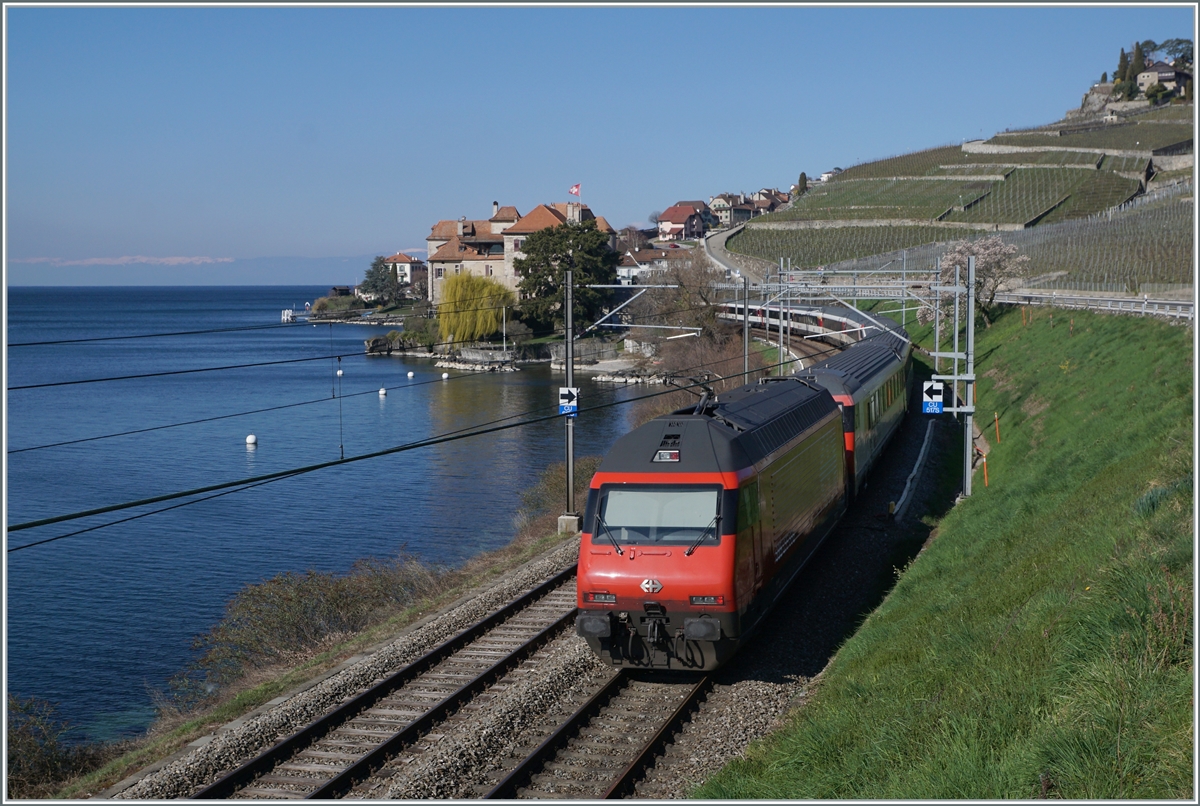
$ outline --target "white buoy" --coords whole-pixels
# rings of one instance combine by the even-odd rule
[[[381,387],[378,392],[379,396],[383,397],[387,395],[387,391],[385,387]]]
[[[413,378],[415,373],[413,371],[409,371],[407,374],[408,379],[409,378]]]
[[[252,446],[257,444],[257,437],[253,434],[251,434],[246,437],[245,441],[247,445],[251,445]]]
[[[343,370],[339,369],[337,371],[337,375],[338,377],[342,377],[343,375]]]
[[[448,379],[449,375],[449,374],[444,372],[443,374],[442,372],[442,378],[443,380]]]

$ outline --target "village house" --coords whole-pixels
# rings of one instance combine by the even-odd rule
[[[715,228],[719,225],[719,221],[706,202],[695,200],[690,200],[686,201],[679,201],[673,206],[680,206],[691,207],[700,215],[706,232]]]
[[[617,268],[619,282],[625,285],[637,284],[645,281],[648,275],[665,271],[673,261],[690,260],[692,256],[692,249],[672,247],[663,249],[644,249],[624,253]]]
[[[1136,80],[1139,91],[1145,93],[1146,89],[1157,83],[1162,85],[1169,91],[1182,90],[1187,81],[1191,80],[1192,76],[1186,72],[1160,61],[1157,61],[1136,76]]]
[[[464,273],[493,278],[516,292],[520,279],[514,267],[514,259],[525,256],[520,248],[529,234],[568,222],[596,221],[598,229],[609,237],[609,248],[615,248],[616,232],[602,217],[596,217],[587,206],[574,202],[539,205],[523,217],[514,206],[501,207],[493,201],[493,216],[487,220],[443,220],[434,225],[426,240],[429,249],[428,268],[428,289],[430,302],[439,303],[441,285],[446,277]]]
[[[701,215],[691,206],[678,204],[669,208],[659,215],[658,222],[658,239],[664,241],[686,240],[702,237],[705,231],[704,223]]]
[[[753,203],[743,194],[723,193],[710,198],[709,206],[720,222],[722,227],[730,227],[746,222],[755,215]]]
[[[424,269],[424,262],[400,251],[393,255],[385,258],[384,262],[387,267],[392,270],[399,284],[404,285],[411,284],[414,280],[414,271]]]

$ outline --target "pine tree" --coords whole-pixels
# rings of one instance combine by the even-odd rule
[[[1114,75],[1114,82],[1120,82],[1126,80],[1126,74],[1129,66],[1128,57],[1123,48],[1120,50],[1120,56],[1117,69]]]
[[[807,189],[807,177],[805,172],[801,172],[798,179],[797,186],[797,196],[803,195]]]
[[[1107,83],[1108,79],[1108,75],[1107,72],[1103,72],[1100,81],[1101,84]]]

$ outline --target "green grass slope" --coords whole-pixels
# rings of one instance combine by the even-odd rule
[[[978,406],[988,440],[990,485],[976,472],[974,494],[945,515],[928,547],[904,570],[887,598],[840,650],[785,728],[693,793],[701,798],[1192,798],[1193,723],[1192,330],[1150,319],[1058,311],[1037,310],[1028,326],[1014,308],[978,336]],[[993,432],[992,411],[1000,413],[1000,443]]]

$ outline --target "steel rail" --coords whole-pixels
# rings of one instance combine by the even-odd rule
[[[337,726],[372,706],[378,701],[423,673],[575,575],[576,569],[573,565],[452,637],[383,680],[290,736],[282,740],[195,794],[191,799],[224,799],[278,764],[324,736]],[[574,618],[574,610],[563,618]],[[451,697],[461,697],[461,690]]]
[[[647,768],[653,765],[655,757],[672,739],[675,733],[689,717],[692,710],[697,707],[707,692],[711,679],[706,675],[697,682],[680,705],[610,786],[603,796],[603,799],[619,799],[633,794],[635,784]]]
[[[551,638],[574,619],[576,612],[572,609],[509,655],[494,664],[468,683],[449,695],[407,726],[311,793],[305,799],[331,799],[343,795],[385,763],[390,755],[417,740],[435,724],[457,710],[462,701],[479,693]]]
[[[623,671],[614,677],[561,725],[483,798],[509,800],[518,798],[518,791],[575,736],[581,726],[601,711],[630,680],[629,673]],[[681,703],[610,784],[602,797],[604,799],[619,799],[631,794],[637,781],[653,763],[655,758],[671,739],[706,694],[710,683],[710,676],[704,675],[689,691]]]
[[[542,767],[569,741],[583,722],[595,716],[629,680],[627,673],[621,672],[616,675],[565,721],[512,771],[491,790],[484,795],[482,799],[516,799],[518,787],[527,783],[534,773]]]

